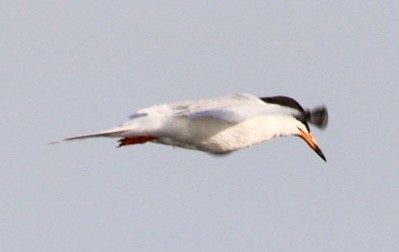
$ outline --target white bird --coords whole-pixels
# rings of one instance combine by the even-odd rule
[[[214,154],[225,154],[278,137],[287,136],[299,136],[326,162],[326,158],[319,147],[316,140],[310,132],[308,123],[322,129],[326,127],[328,122],[328,114],[325,107],[318,107],[312,110],[304,110],[300,104],[292,98],[281,96],[259,98],[250,94],[242,93],[205,100],[179,102],[157,105],[139,110],[130,116],[128,121],[116,127],[103,131],[91,134],[72,137],[64,139],[64,141],[97,137],[107,137],[120,138],[119,147],[132,144],[141,144],[147,142],[158,143],[202,151]]]

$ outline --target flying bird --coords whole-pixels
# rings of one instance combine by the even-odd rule
[[[241,93],[232,95],[205,100],[189,101],[170,103],[153,106],[139,110],[130,116],[128,121],[116,127],[106,130],[91,134],[66,138],[64,141],[98,137],[106,137],[119,138],[119,147],[135,144],[142,144],[148,142],[158,143],[207,152],[213,154],[225,154],[263,142],[277,137],[290,136],[297,136],[301,138],[325,161],[327,161],[315,138],[310,132],[309,123],[321,129],[326,128],[328,123],[328,110],[323,106],[310,110],[306,110],[295,100],[287,96],[259,97],[249,94]]]

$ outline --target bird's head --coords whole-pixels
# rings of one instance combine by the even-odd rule
[[[297,117],[290,115],[282,115],[278,116],[273,116],[273,124],[275,128],[272,131],[276,133],[275,137],[282,136],[297,136],[303,139],[325,162],[326,159],[323,153],[319,147],[317,142],[314,136],[310,132],[309,126],[308,126],[306,121],[298,119]]]
[[[321,129],[326,129],[328,122],[328,112],[326,106],[321,106],[311,110],[306,110],[296,101],[290,97],[282,96],[276,96],[274,97],[261,97],[260,99],[266,103],[270,109],[272,105],[276,106],[275,109],[280,116],[274,116],[273,120],[279,122],[278,127],[274,132],[278,132],[277,136],[288,136],[293,135],[301,137],[325,162],[326,158],[318,146],[317,142],[313,135],[310,132],[309,124]],[[296,113],[291,113],[293,109]],[[285,111],[289,108],[289,112]]]

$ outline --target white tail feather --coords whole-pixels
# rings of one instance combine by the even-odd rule
[[[123,130],[119,128],[116,128],[112,129],[100,132],[84,135],[69,137],[64,139],[60,141],[56,141],[49,143],[52,144],[57,144],[62,142],[65,141],[79,140],[88,138],[105,137],[123,137],[123,135],[122,134],[129,131],[130,130],[123,129]]]

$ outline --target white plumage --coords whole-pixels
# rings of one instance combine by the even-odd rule
[[[248,94],[236,94],[228,96],[205,100],[180,102],[158,105],[139,110],[130,116],[130,120],[119,126],[107,130],[92,134],[67,138],[66,141],[94,137],[113,137],[120,138],[120,146],[143,143],[148,141],[208,152],[215,154],[224,154],[281,136],[287,136],[294,135],[299,136],[303,139],[325,160],[324,156],[318,147],[315,139],[310,133],[307,121],[320,128],[325,128],[328,120],[327,111],[324,107],[309,111],[305,111],[294,99],[282,96],[261,98]]]

